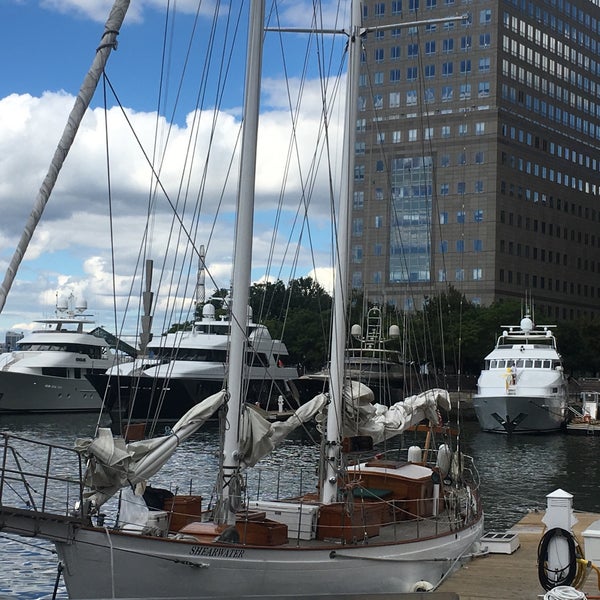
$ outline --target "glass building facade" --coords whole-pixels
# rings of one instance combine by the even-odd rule
[[[352,282],[375,301],[395,304],[400,308],[418,308],[425,297],[452,284],[471,301],[485,305],[502,298],[523,298],[526,292],[533,296],[537,310],[557,319],[600,316],[600,162],[600,9],[594,2],[524,1],[389,0],[374,2],[363,2],[365,34],[359,84],[352,237]]]

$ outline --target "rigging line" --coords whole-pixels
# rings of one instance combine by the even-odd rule
[[[104,126],[106,143],[105,145],[106,173],[107,179],[108,197],[110,248],[112,296],[113,305],[114,327],[115,334],[119,333],[119,339],[123,331],[119,332],[118,328],[117,307],[117,293],[115,255],[115,244],[113,214],[112,190],[111,181],[111,169],[109,141],[106,80],[103,75]],[[101,408],[98,415],[94,435],[96,436],[100,427],[101,417],[105,410],[108,391],[108,386],[106,386],[102,399]],[[117,369],[119,364],[119,352],[117,343],[116,353],[117,357]],[[120,404],[120,393],[119,395],[119,406]]]
[[[190,180],[192,175],[195,155],[192,149],[197,146],[199,131],[199,123],[201,115],[198,110],[205,93],[207,78],[207,65],[212,57],[218,9],[213,14],[212,26],[208,38],[208,45],[209,51],[205,57],[204,68],[201,78],[203,84],[199,89],[196,100],[192,121],[189,125],[190,135],[186,149],[182,173],[177,194],[177,207],[183,196],[182,216],[186,211]],[[172,118],[169,128],[170,133],[174,117],[174,112],[179,102],[184,77],[187,70],[192,48],[192,42],[198,21],[200,6],[198,6],[195,17],[193,27],[184,62],[184,67],[181,76]],[[181,229],[179,229],[173,255],[169,289],[179,290],[184,270],[179,271],[179,279],[177,286],[173,286],[179,252],[180,243],[182,235]],[[165,312],[164,316],[163,327],[167,327],[168,322],[175,320],[176,303],[172,302],[170,312]],[[163,267],[160,271],[159,288],[165,271],[164,267],[168,261],[166,252],[163,257]],[[173,218],[167,244],[169,248],[175,222]],[[183,318],[184,304],[180,305],[179,320]],[[189,286],[189,271],[191,267],[191,261],[188,265],[188,277],[186,281]],[[186,244],[182,265],[187,255],[188,249]],[[205,168],[210,155],[208,151],[206,159]],[[187,316],[189,316],[191,308],[188,304]],[[186,170],[188,183],[184,184]],[[219,110],[217,105],[214,110],[213,115]],[[193,212],[195,215],[198,202]],[[184,294],[187,292],[187,285]]]
[[[300,155],[298,148],[297,129],[297,124],[299,117],[300,99],[302,95],[298,94],[298,100],[296,104],[296,111],[292,111],[291,105],[292,103],[289,85],[287,86],[288,94],[288,102],[290,106],[290,112],[294,112],[295,116],[292,120],[292,137],[288,153],[288,166],[289,164],[292,148],[295,149],[296,158],[299,166],[302,190],[303,190],[299,207],[304,207],[304,216],[298,238],[298,243],[296,247],[294,263],[297,267],[300,250],[300,242],[302,238],[302,233],[306,229],[310,238],[310,225],[307,212],[311,195],[308,191],[313,189],[316,183],[316,178],[317,174],[316,170],[319,144],[316,148],[306,177],[302,173]],[[327,131],[327,121],[326,111],[322,111],[321,129]],[[302,81],[306,81],[306,59]],[[293,230],[289,237],[287,248],[289,248]],[[338,89],[339,81],[339,72],[336,80],[338,84],[335,89]],[[318,63],[320,71],[322,71],[321,62],[319,59]],[[313,24],[317,17],[313,14]],[[279,35],[280,42],[282,45],[282,36]],[[317,46],[320,38],[317,34]],[[324,77],[321,75],[320,81],[323,82]],[[297,212],[295,223],[299,218]],[[318,140],[322,134],[319,132]],[[314,260],[314,250],[312,255]],[[300,86],[303,90],[304,85]],[[285,69],[287,73],[287,65]]]

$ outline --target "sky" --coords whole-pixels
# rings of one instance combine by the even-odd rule
[[[245,42],[231,43],[225,36],[225,23],[238,18],[239,1],[222,5],[220,15],[213,21],[210,1],[204,0],[196,17],[197,0],[132,0],[114,52],[110,56],[106,71],[115,95],[100,84],[61,172],[0,315],[0,341],[7,330],[27,332],[34,327],[33,320],[53,315],[57,299],[73,295],[79,304],[84,299],[97,324],[113,331],[118,327],[130,289],[137,291],[141,241],[148,231],[146,253],[162,266],[164,249],[193,247],[171,228],[174,206],[196,248],[206,243],[207,290],[229,286],[233,250],[234,202],[237,177],[236,145],[241,115]],[[31,210],[84,77],[93,60],[113,0],[0,0],[0,20],[3,24],[0,60],[0,275],[2,279]],[[331,222],[327,169],[321,169],[311,181],[310,164],[326,150],[316,144],[322,101],[315,65],[310,67],[296,129],[298,144],[290,151],[290,119],[288,107],[300,85],[306,39],[296,33],[285,37],[286,63],[277,58],[281,38],[268,33],[264,57],[257,177],[256,222],[253,256],[253,280],[314,276],[329,290]],[[309,248],[306,226],[298,250],[282,231],[295,223],[296,236],[301,235],[296,206],[302,194],[302,181],[316,191],[308,211],[312,244]],[[280,0],[278,18],[287,27],[309,27],[312,1]],[[145,230],[152,179],[147,157],[160,156],[165,147],[164,158],[152,159],[166,193],[157,193],[150,229]],[[158,298],[166,299],[166,289],[172,289],[177,266],[171,266],[162,277],[156,267],[153,282]],[[187,56],[187,73],[208,73],[202,92],[188,84],[176,85]],[[336,157],[340,144],[339,109],[331,111],[331,153]],[[209,39],[225,39],[226,54],[207,57]],[[286,252],[298,254],[298,265],[292,273],[279,270]],[[334,72],[343,59],[321,48],[322,58]],[[285,196],[281,199],[282,174],[287,162],[302,166],[288,171]],[[201,218],[196,219],[192,210],[199,189],[203,189]],[[337,8],[325,4],[324,20],[332,26]],[[177,16],[170,16],[165,36],[166,4],[177,5]],[[274,238],[275,208],[280,201],[284,209]],[[189,32],[195,26],[200,34],[188,53]],[[179,293],[182,306],[194,291],[190,286]],[[195,151],[190,155],[190,131],[195,132]],[[134,332],[136,324],[128,320],[123,333]],[[113,289],[117,291],[117,321],[114,315]],[[162,56],[171,69],[159,70]],[[156,301],[157,314],[167,306]],[[158,93],[161,80],[167,92]],[[163,38],[169,41],[163,55]],[[220,83],[227,70],[227,84]]]

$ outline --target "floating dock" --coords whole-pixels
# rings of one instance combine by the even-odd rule
[[[538,580],[537,561],[538,546],[546,528],[542,521],[545,511],[530,512],[505,534],[517,534],[518,538],[518,548],[509,553],[506,547],[484,554],[471,560],[452,574],[435,590],[439,593],[454,593],[462,600],[524,600],[542,598],[547,593]],[[583,532],[600,519],[600,514],[575,512],[575,516],[578,522],[573,526],[573,532],[585,553]],[[600,598],[600,582],[593,569],[584,584],[583,591],[589,599]],[[514,536],[507,535],[505,539],[497,540],[501,546],[508,544],[514,548]]]

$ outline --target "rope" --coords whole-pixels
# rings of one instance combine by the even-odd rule
[[[544,596],[544,600],[580,600],[586,598],[585,594],[575,588],[568,586],[558,586],[547,592]]]

